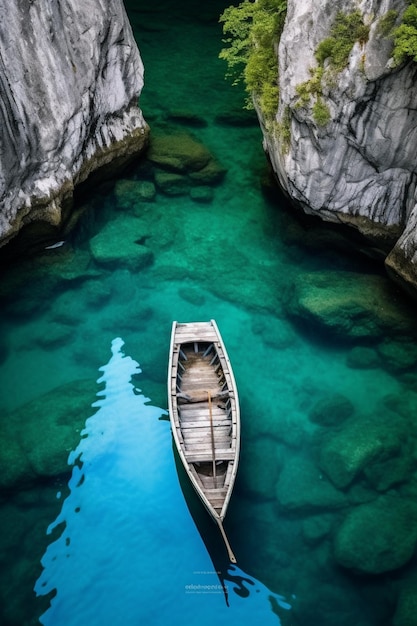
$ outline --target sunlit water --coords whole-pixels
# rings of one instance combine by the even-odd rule
[[[140,182],[149,180],[149,163],[141,163],[114,185],[102,186],[85,204],[85,214],[71,241],[7,275],[2,316],[1,374],[2,498],[0,623],[15,626],[40,623],[57,626],[96,624],[252,624],[389,626],[401,585],[413,570],[380,577],[353,576],[334,564],[331,529],[338,526],[345,510],[308,503],[301,510],[287,511],[275,494],[280,474],[296,460],[312,462],[317,447],[316,426],[309,418],[312,408],[329,395],[339,393],[352,402],[354,416],[379,415],[382,406],[398,404],[411,415],[416,406],[416,382],[414,368],[381,369],[380,362],[352,368],[352,347],[373,345],[374,337],[359,341],[295,322],[288,309],[288,292],[296,281],[313,272],[354,272],[358,276],[383,274],[378,267],[331,250],[328,235],[320,247],[305,246],[311,236],[284,211],[286,201],[276,193],[264,194],[267,168],[255,117],[241,111],[243,93],[224,82],[224,67],[217,57],[222,35],[216,19],[224,7],[223,3],[162,2],[146,10],[132,0],[126,3],[146,68],[142,108],[154,132],[180,127],[205,145],[228,171],[222,183],[212,186],[213,201],[197,202],[189,194],[168,196],[158,192],[151,203],[139,197]],[[230,567],[216,529],[193,496],[174,455],[166,412],[166,377],[171,320],[188,321],[216,319],[230,355],[239,390],[242,418],[242,458],[235,491],[226,520],[226,527],[239,567]],[[103,265],[91,258],[91,242],[100,232],[122,250],[128,242],[137,242],[153,253],[152,263],[138,270],[126,258]],[[360,485],[350,497],[359,502],[374,497]],[[397,492],[413,494],[411,482]],[[409,467],[410,481],[416,467]]]
[[[66,624],[162,624],[189,623],[210,624],[214,610],[217,623],[227,625],[232,610],[235,619],[241,621],[258,617],[264,623],[276,624],[277,616],[271,612],[271,599],[288,610],[289,605],[237,568],[230,568],[219,577],[189,513],[177,478],[168,423],[160,419],[166,412],[149,404],[149,399],[130,383],[132,375],[140,372],[138,363],[121,352],[123,341],[119,338],[112,342],[113,355],[98,382],[105,385],[94,405],[98,410],[87,422],[79,445],[71,455],[70,462],[77,461],[69,484],[70,492],[57,519],[51,527],[62,525],[64,529],[60,538],[49,546],[42,560],[45,569],[35,588],[37,593],[43,594],[56,590],[51,607],[39,620],[45,625]],[[238,592],[244,588],[251,590],[243,596]]]

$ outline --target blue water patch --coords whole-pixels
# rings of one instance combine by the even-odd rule
[[[98,409],[87,421],[78,446],[69,456],[72,472],[69,484],[69,493],[56,520],[48,528],[48,534],[61,529],[61,536],[49,545],[42,559],[43,571],[35,586],[36,595],[52,595],[49,609],[39,619],[44,626],[122,624],[213,624],[252,623],[251,615],[265,624],[280,624],[277,608],[284,611],[291,609],[289,603],[237,567],[230,566],[223,576],[216,570],[191,516],[179,484],[173,453],[170,429],[165,410],[152,405],[131,380],[141,372],[138,362],[123,353],[123,340],[117,337],[112,343],[112,355],[108,363],[100,368],[102,375],[97,382],[104,385],[92,407]]]

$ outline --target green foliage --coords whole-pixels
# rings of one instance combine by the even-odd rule
[[[367,41],[369,34],[369,27],[364,24],[361,12],[357,10],[347,14],[340,11],[337,15],[329,37],[322,41],[317,48],[315,55],[320,66],[328,59],[330,63],[337,71],[341,71],[347,64],[351,50],[356,41],[363,42]]]
[[[315,54],[316,59],[320,66],[323,66],[326,59],[332,57],[334,48],[336,43],[335,37],[328,37],[321,42],[316,49]]]
[[[291,140],[291,109],[287,106],[285,109],[281,122],[276,122],[274,126],[274,131],[276,135],[280,140],[282,149],[284,153],[289,151]]]
[[[331,118],[329,107],[327,105],[322,99],[321,97],[318,97],[313,106],[312,111],[313,118],[315,122],[316,122],[318,126],[323,126],[327,125]]]
[[[347,13],[339,12],[336,17],[329,36],[319,44],[315,52],[315,56],[318,64],[317,68],[310,68],[311,79],[298,85],[296,89],[298,97],[297,107],[307,107],[313,98],[312,116],[317,125],[322,126],[326,125],[331,119],[329,108],[322,98],[323,94],[323,80],[325,76],[325,62],[327,61],[330,68],[340,72],[347,64],[352,48],[356,41],[365,42],[369,35],[369,27],[364,24],[360,10]]]
[[[277,84],[272,84],[264,83],[259,99],[260,108],[263,114],[266,121],[272,119],[276,114],[278,109],[279,93],[279,89]]]
[[[258,102],[265,119],[272,118],[276,113],[278,106],[278,68],[277,55],[275,47],[279,40],[285,18],[287,4],[286,0],[245,0],[237,6],[231,6],[225,9],[219,20],[223,23],[223,31],[227,38],[223,40],[228,46],[222,49],[219,56],[227,62],[228,68],[227,76],[232,78],[234,85],[243,80],[247,91]]]
[[[389,37],[392,33],[396,21],[398,16],[398,11],[393,9],[386,12],[380,19],[377,26],[378,32],[381,36],[385,37]]]
[[[253,21],[253,15],[255,11],[255,4],[246,0],[238,6],[230,6],[226,8],[218,21],[223,22],[223,33],[231,35],[222,41],[228,44],[228,47],[221,50],[219,57],[227,62],[228,68],[227,76],[233,78],[233,84],[236,84],[243,79],[244,68],[247,64],[251,49],[251,39],[250,34]]]
[[[323,67],[319,66],[315,68],[310,68],[309,71],[312,77],[310,80],[304,82],[297,85],[296,90],[297,94],[299,98],[297,105],[300,107],[308,105],[312,96],[320,96],[322,93],[322,80],[324,71]]]
[[[417,0],[412,0],[410,4],[405,11],[402,18],[402,23],[393,31],[394,41],[393,57],[396,65],[409,60],[417,61]]]

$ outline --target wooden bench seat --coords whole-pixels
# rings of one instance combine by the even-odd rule
[[[213,458],[212,453],[203,452],[199,453],[193,453],[189,454],[185,453],[186,458],[189,463],[204,462],[211,462]],[[215,451],[215,457],[216,461],[230,461],[234,459],[236,454],[235,450],[229,449],[223,450],[219,449]]]

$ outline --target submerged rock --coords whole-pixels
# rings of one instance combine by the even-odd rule
[[[257,316],[252,323],[252,331],[261,338],[265,345],[277,350],[282,350],[290,348],[296,343],[297,337],[291,324],[282,319],[275,318],[272,316],[263,320],[261,316]]]
[[[380,360],[376,351],[372,348],[361,346],[355,346],[348,354],[346,360],[348,367],[355,369],[368,369],[377,368],[380,364]]]
[[[180,173],[186,173],[198,171],[205,167],[212,158],[211,154],[201,143],[196,140],[189,134],[184,132],[181,133],[177,133],[157,134],[152,136],[149,149],[147,153],[147,158],[153,163],[169,171]]]
[[[201,306],[205,303],[206,299],[205,295],[203,291],[199,289],[187,286],[185,286],[178,289],[178,293],[179,297],[185,301],[190,303],[196,306]]]
[[[303,538],[306,543],[310,545],[315,545],[328,538],[334,522],[334,516],[331,514],[325,513],[320,515],[313,515],[305,518],[302,524],[302,528]]]
[[[285,510],[310,513],[320,510],[331,510],[340,508],[347,505],[347,501],[343,493],[336,489],[321,473],[319,468],[310,461],[302,457],[292,457],[286,463],[280,475],[276,488],[276,494],[279,503]]]
[[[147,140],[148,128],[136,103],[143,85],[143,66],[122,1],[112,0],[104,4],[98,0],[68,0],[63,8],[46,0],[23,2],[0,0],[1,12],[8,17],[0,22],[0,55],[4,62],[0,71],[3,104],[0,114],[2,133],[2,150],[0,160],[0,243],[5,243],[25,225],[37,225],[36,238],[51,237],[53,230],[64,232],[73,225],[70,215],[74,187],[84,181],[95,171],[106,170],[107,174],[143,150]]]
[[[43,332],[35,337],[35,342],[44,349],[50,349],[63,346],[73,338],[73,330],[68,325],[54,321],[48,322],[47,332]]]
[[[354,407],[350,400],[340,393],[335,393],[328,396],[326,396],[317,401],[309,413],[309,417],[312,422],[325,426],[337,425],[341,423],[354,413]]]
[[[226,171],[216,160],[212,159],[206,166],[198,170],[190,172],[189,176],[192,181],[197,185],[215,185],[221,182],[225,175]]]
[[[69,451],[75,448],[79,441],[80,431],[93,410],[91,405],[95,398],[95,384],[88,380],[79,380],[61,386],[31,401],[19,408],[3,416],[2,422],[0,426],[2,446],[0,448],[0,489],[9,489],[27,485],[43,478],[55,476],[68,471],[67,462]]]
[[[395,626],[417,626],[417,584],[416,575],[410,579],[412,580],[407,580],[405,585],[402,585],[397,604],[392,624]]]
[[[155,200],[156,192],[154,182],[143,180],[119,179],[115,186],[115,195],[117,204],[117,208],[126,211],[132,210],[142,202],[152,202]]]
[[[344,423],[342,428],[335,433],[326,433],[321,443],[321,448],[319,458],[319,465],[335,486],[343,489],[349,486],[357,477],[364,475],[373,487],[380,490],[385,490],[395,484],[403,481],[408,477],[412,462],[412,450],[408,443],[410,427],[407,420],[390,413],[381,413],[374,416],[352,418]]]
[[[347,515],[334,536],[334,556],[337,562],[344,567],[360,573],[379,574],[395,570],[406,564],[412,557],[417,544],[417,506],[415,502],[396,497],[386,496],[379,499],[372,503],[362,505],[357,507]]]
[[[174,196],[185,195],[189,193],[189,182],[185,176],[174,172],[161,170],[155,170],[155,182],[158,189],[168,196]]]
[[[388,334],[395,335],[405,335],[414,333],[415,326],[414,315],[410,308],[400,298],[396,298],[386,278],[375,275],[360,275],[350,272],[319,271],[301,275],[295,279],[292,287],[289,291],[286,306],[289,314],[294,319],[326,331],[343,338],[369,339],[380,340]]]
[[[167,114],[166,119],[171,122],[176,122],[176,123],[191,127],[202,128],[207,127],[208,123],[203,117],[191,111],[185,110],[172,110]]]
[[[218,113],[215,117],[215,122],[220,125],[226,126],[237,127],[254,127],[258,125],[256,118],[252,110],[250,110],[246,109],[237,109],[233,110],[227,109],[226,111]]]
[[[81,297],[83,302],[85,302],[87,306],[94,310],[101,308],[108,302],[113,292],[107,282],[95,280],[84,283]]]
[[[29,259],[23,259],[5,272],[0,283],[0,299],[2,311],[13,318],[30,319],[39,312],[49,308],[52,294],[56,295],[62,292],[63,284],[68,288],[99,277],[100,273],[95,268],[91,267],[91,256],[87,250],[75,250],[69,249],[58,256],[53,252],[45,251],[43,255],[38,256],[36,263]]]
[[[4,336],[3,332],[0,337],[0,364],[1,364],[7,359],[9,352],[9,346],[8,342]]]
[[[147,155],[148,159],[155,166],[155,181],[158,188],[167,195],[183,195],[189,193],[191,188],[219,184],[227,172],[217,161],[208,149],[191,135],[185,132],[169,132],[165,134],[158,134],[152,137],[151,143]]]
[[[414,342],[406,341],[393,341],[388,339],[381,343],[378,349],[384,368],[388,371],[395,374],[401,373],[407,371],[415,371],[417,363],[417,347]]]
[[[133,217],[123,216],[122,218],[110,221],[90,241],[90,245],[91,255],[97,264],[107,269],[114,269],[122,267],[126,268],[133,272],[136,272],[151,264],[153,260],[153,252],[141,242],[146,240],[149,235],[147,227],[137,218]]]

